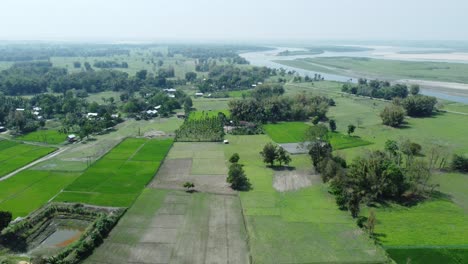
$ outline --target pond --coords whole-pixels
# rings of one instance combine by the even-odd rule
[[[58,227],[57,230],[44,240],[41,244],[41,246],[48,247],[65,247],[69,245],[79,239],[81,235],[84,231],[83,229],[64,227]]]

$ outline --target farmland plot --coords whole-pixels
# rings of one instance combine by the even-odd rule
[[[18,143],[10,141],[4,140],[0,140],[0,178],[5,175],[34,161],[52,152],[57,149],[50,147],[44,147],[32,145]]]
[[[149,181],[153,178],[161,163],[172,144],[172,139],[160,140],[154,140],[130,138],[124,141],[90,167],[75,181],[56,197],[55,201],[68,202],[76,202],[107,206],[127,207],[132,203]]]
[[[189,194],[185,192],[156,189],[145,189],[141,195],[105,241],[85,263],[239,263],[248,263],[247,237],[242,219],[240,203],[237,196],[200,193]]]

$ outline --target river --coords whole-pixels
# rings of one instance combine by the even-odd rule
[[[240,54],[244,58],[249,61],[251,65],[268,67],[278,69],[282,68],[288,70],[292,70],[303,76],[307,75],[312,76],[315,74],[319,74],[327,80],[343,82],[357,82],[357,78],[349,76],[332,74],[314,71],[284,65],[274,62],[274,60],[292,60],[300,58],[332,57],[359,57],[376,58],[380,59],[384,58],[382,54],[386,54],[397,53],[401,51],[424,51],[428,49],[401,47],[373,46],[374,50],[370,51],[348,52],[325,52],[320,54],[308,55],[280,56],[276,56],[278,53],[286,50],[293,51],[304,50],[299,48],[279,47],[274,47],[272,50],[264,51],[249,52]],[[454,95],[446,92],[446,90],[426,89],[422,88],[420,92],[422,94],[433,96],[440,99],[462,103],[468,104],[468,96]]]

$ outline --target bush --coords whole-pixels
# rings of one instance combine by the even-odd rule
[[[454,170],[466,173],[468,173],[468,158],[466,158],[460,155],[455,154],[453,157],[451,167]]]
[[[382,111],[380,115],[382,119],[383,124],[388,126],[397,127],[401,125],[404,121],[404,120],[406,113],[404,108],[400,106],[393,104],[392,105],[386,106],[384,110]]]
[[[434,110],[437,100],[435,97],[426,96],[422,95],[415,95],[417,96],[412,96],[404,99],[403,101],[402,99],[402,105],[406,111],[409,116],[416,117],[424,117],[431,116]]]

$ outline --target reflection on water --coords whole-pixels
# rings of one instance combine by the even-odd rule
[[[60,227],[51,235],[41,243],[42,246],[51,247],[65,247],[79,239],[81,235],[83,232],[83,230],[71,228],[66,228]]]

